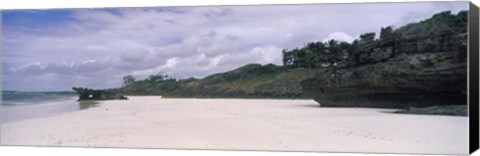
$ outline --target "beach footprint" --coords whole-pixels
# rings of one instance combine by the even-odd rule
[[[343,129],[337,129],[333,131],[334,134],[338,136],[346,136],[350,137],[352,136],[358,138],[362,138],[376,140],[391,141],[394,139],[388,136],[373,132],[359,130]]]

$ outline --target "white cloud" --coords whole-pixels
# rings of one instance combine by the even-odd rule
[[[329,40],[336,40],[343,41],[351,43],[358,37],[353,37],[349,35],[344,32],[334,32],[330,34],[329,33],[328,37],[323,40],[325,42]]]
[[[147,56],[149,53],[148,51],[144,50],[139,50],[137,51],[130,51],[126,53],[124,53],[121,57],[122,60],[128,62],[139,62],[144,61]]]
[[[255,61],[262,64],[274,63],[275,64],[281,64],[281,53],[278,52],[282,50],[280,48],[272,46],[266,46],[262,47],[257,47],[253,48],[250,52],[252,54],[259,60]]]

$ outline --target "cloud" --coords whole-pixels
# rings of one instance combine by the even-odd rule
[[[126,62],[139,62],[144,61],[147,56],[149,53],[148,51],[144,50],[139,50],[137,51],[130,51],[126,53],[124,53],[121,57],[122,60]]]
[[[60,10],[61,14],[50,14],[49,11],[41,10],[33,12],[19,10],[2,12],[2,17],[7,20],[2,23],[3,31],[3,85],[5,90],[68,90],[73,86],[104,88],[119,87],[122,83],[122,77],[126,74],[131,74],[139,80],[160,72],[177,78],[202,77],[215,73],[228,71],[250,63],[268,63],[281,64],[281,49],[299,47],[310,41],[323,41],[327,39],[336,39],[350,42],[363,32],[379,32],[381,27],[392,25],[396,26],[428,18],[435,13],[446,10],[456,11],[468,8],[468,2],[423,2],[421,3],[374,3],[352,4],[288,5],[192,7],[144,8],[82,9]],[[37,23],[24,23],[34,18],[38,21],[46,21]],[[43,16],[36,16],[39,12]]]
[[[330,40],[336,40],[343,41],[351,43],[358,37],[353,37],[343,32],[334,32],[330,34],[329,33],[328,37],[323,40],[324,42]]]

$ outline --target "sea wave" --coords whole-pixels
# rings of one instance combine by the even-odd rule
[[[2,106],[17,106],[22,105],[39,104],[49,102],[65,100],[70,99],[76,96],[77,95],[73,92],[27,92],[7,91],[3,91],[2,94]]]

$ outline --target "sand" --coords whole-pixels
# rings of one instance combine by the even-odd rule
[[[185,149],[253,150],[286,151],[350,152],[390,153],[431,154],[468,154],[468,117],[392,114],[390,109],[348,108],[320,108],[314,100],[278,100],[236,99],[170,99],[151,96],[144,97],[132,97],[128,100],[103,101],[95,107],[39,118],[28,119],[1,124],[1,145],[65,146],[100,147],[166,148]]]

